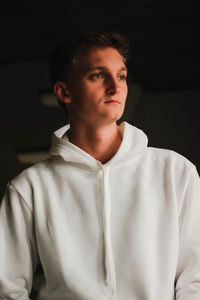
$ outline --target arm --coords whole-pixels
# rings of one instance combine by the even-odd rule
[[[187,184],[185,185],[181,203],[180,204],[179,220],[180,228],[180,238],[179,259],[177,269],[176,284],[175,288],[176,292],[176,300],[200,300],[200,182],[199,177],[195,169],[192,169],[190,176],[187,181]]]
[[[26,203],[22,197],[12,185],[8,185],[5,195],[1,203],[0,212],[0,299],[15,299],[26,300],[30,299],[29,296],[32,286],[32,279],[37,263],[37,254],[31,208]]]

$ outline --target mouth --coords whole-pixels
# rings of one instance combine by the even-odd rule
[[[110,104],[108,103],[115,104],[121,104],[120,101],[119,101],[115,99],[111,99],[107,101],[104,102],[106,103]]]

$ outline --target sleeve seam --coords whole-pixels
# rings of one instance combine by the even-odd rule
[[[15,191],[24,204],[26,205],[30,212],[31,214],[33,212],[32,208],[28,205],[26,201],[18,190],[10,183],[8,183],[8,185],[11,189]]]

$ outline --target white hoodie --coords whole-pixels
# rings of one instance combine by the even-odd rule
[[[0,211],[0,299],[28,300],[32,285],[33,274],[39,259],[42,264],[45,276],[40,291],[38,299],[43,300],[172,300],[200,300],[200,185],[199,178],[194,166],[182,156],[172,151],[147,147],[147,138],[142,131],[124,122],[119,128],[123,141],[117,153],[110,161],[103,165],[81,149],[70,143],[65,133],[69,126],[65,126],[54,133],[50,159],[40,163],[26,170],[9,183]]]

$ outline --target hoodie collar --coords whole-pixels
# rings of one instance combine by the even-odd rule
[[[123,122],[118,126],[120,134],[122,138],[122,142],[117,152],[104,166],[118,166],[125,163],[129,163],[133,160],[138,158],[144,153],[147,148],[148,139],[147,138],[143,131],[131,125],[126,122]],[[50,149],[50,156],[60,156],[64,161],[87,165],[87,167],[92,168],[96,168],[99,166],[100,162],[83,150],[70,142],[68,138],[67,133],[70,128],[69,124],[57,130],[53,133],[52,138],[52,145]]]

